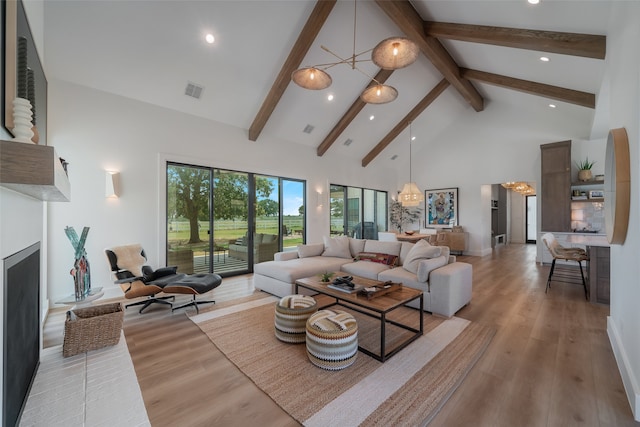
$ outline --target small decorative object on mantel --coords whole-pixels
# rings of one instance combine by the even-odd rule
[[[15,136],[12,141],[27,143],[33,143],[32,139],[34,135],[33,131],[32,119],[31,103],[27,99],[21,98],[15,98],[13,101],[13,115],[14,125],[13,132]]]
[[[77,301],[83,300],[90,292],[91,288],[90,277],[90,269],[85,248],[86,239],[90,228],[85,226],[79,239],[74,227],[65,227],[65,232],[73,247],[75,252],[75,260],[74,265],[70,272],[74,279],[75,291],[75,297]]]
[[[591,170],[596,161],[589,161],[587,156],[586,159],[580,163],[576,163],[578,170],[578,181],[590,181],[592,178],[592,172]]]

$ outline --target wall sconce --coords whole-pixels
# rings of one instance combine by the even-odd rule
[[[322,207],[323,205],[323,203],[322,192],[318,191],[317,192],[317,207]]]
[[[115,171],[106,171],[106,177],[105,198],[118,198],[120,194],[120,173]]]

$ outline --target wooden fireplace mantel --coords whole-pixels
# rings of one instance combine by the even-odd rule
[[[2,186],[43,201],[59,201],[66,202],[70,201],[70,181],[53,146],[48,146],[0,140],[0,185]]]

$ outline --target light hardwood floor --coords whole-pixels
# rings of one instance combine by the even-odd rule
[[[460,256],[459,260],[473,264],[474,285],[472,303],[458,312],[457,316],[494,327],[498,332],[482,357],[429,426],[640,426],[633,420],[606,332],[606,318],[609,307],[587,303],[581,286],[555,282],[547,295],[544,290],[549,267],[535,264],[535,245],[499,245],[490,256],[474,257]],[[152,426],[289,426],[298,425],[225,358],[200,330],[186,316],[183,309],[175,312],[159,306],[140,315],[135,308],[127,310],[124,323],[125,334]],[[251,275],[223,279],[223,284],[211,293],[218,303],[251,294],[254,290]],[[52,313],[45,327],[45,346],[60,343],[62,338],[62,314]]]

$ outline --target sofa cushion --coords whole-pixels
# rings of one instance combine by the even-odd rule
[[[356,261],[360,261],[373,262],[380,263],[386,265],[395,266],[398,260],[398,256],[387,254],[382,253],[366,252],[360,252],[355,258]]]
[[[351,259],[352,258],[350,249],[349,244],[349,238],[346,236],[341,236],[333,238],[327,237],[323,237],[325,249],[321,256],[328,257],[335,257]]]
[[[382,281],[386,281],[390,280],[394,282],[398,282],[403,283],[403,286],[407,286],[412,288],[421,290],[423,292],[429,291],[429,286],[428,282],[422,282],[418,281],[416,275],[408,271],[402,267],[397,267],[385,271],[381,271],[378,276],[378,280]],[[425,299],[425,309],[428,309],[428,305]]]
[[[417,273],[417,277],[419,282],[427,282],[429,279],[429,273],[437,268],[445,266],[448,262],[447,258],[443,256],[432,258],[419,260],[418,264]]]
[[[372,240],[366,240],[364,247],[364,252],[368,252],[383,253],[398,256],[400,255],[401,242],[384,241]]]
[[[419,240],[409,252],[402,266],[408,271],[417,274],[418,268],[418,264],[420,260],[429,259],[441,256],[442,251],[440,247],[432,246],[424,240]]]
[[[349,245],[352,258],[355,258],[357,254],[364,251],[364,248],[366,240],[362,239],[357,239],[350,237],[349,238]]]
[[[415,245],[415,243],[414,243],[403,241],[401,247],[398,265],[400,265],[400,266],[404,264],[406,260],[406,258],[410,251]]]
[[[315,256],[317,257],[299,258],[286,261],[268,261],[254,265],[254,272],[258,274],[282,281],[283,282],[293,284],[296,280],[307,277],[318,275],[325,272],[340,271],[341,267],[345,262],[345,258]]]
[[[319,244],[314,244],[298,245],[297,250],[298,248],[298,258],[304,258],[318,256],[322,255],[324,248],[324,244],[318,243]]]
[[[351,263],[346,263],[341,266],[341,270],[352,275],[374,280],[378,280],[379,273],[383,272],[390,269],[391,267],[387,265],[378,263],[370,262],[349,262]]]

